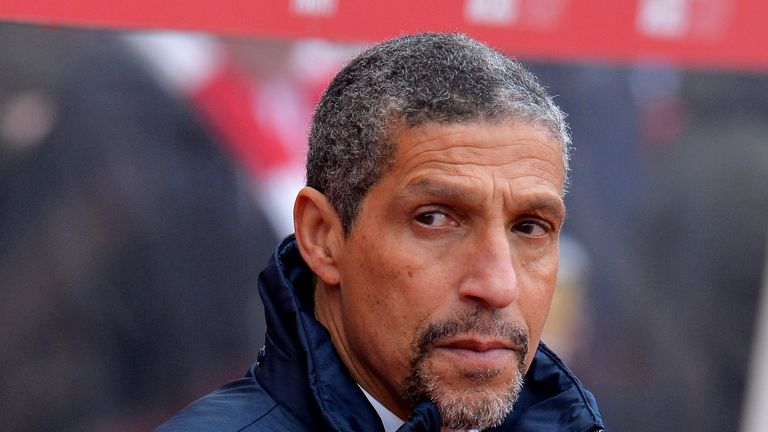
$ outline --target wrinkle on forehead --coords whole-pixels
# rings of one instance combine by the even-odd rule
[[[479,183],[488,185],[491,181],[494,191],[491,195],[496,195],[495,190],[499,187],[506,190],[500,183],[507,184],[510,189],[517,181],[526,180],[526,184],[533,185],[552,186],[558,191],[561,198],[563,182],[562,165],[537,157],[517,155],[510,161],[503,161],[495,163],[488,163],[484,160],[476,160],[468,161],[464,159],[453,161],[448,161],[438,158],[429,158],[422,161],[414,161],[406,166],[400,163],[394,171],[395,175],[400,175],[400,183],[403,188],[426,192],[440,192],[440,195],[449,195],[441,183],[451,184],[456,182],[467,183]],[[431,179],[441,179],[437,182]]]
[[[391,168],[397,170],[406,170],[410,167],[422,164],[426,165],[437,164],[464,166],[500,167],[531,161],[541,172],[550,175],[560,171],[564,180],[561,144],[551,140],[548,135],[534,126],[524,123],[515,125],[475,123],[472,124],[442,125],[429,124],[421,127],[402,131]],[[504,127],[509,132],[502,138],[499,133]],[[404,134],[407,134],[407,139],[402,139]]]
[[[559,144],[533,126],[526,124],[481,124],[433,125],[402,131],[393,166],[386,176],[389,177],[388,186],[400,190],[396,195],[396,201],[421,196],[429,196],[447,201],[469,203],[486,208],[494,201],[501,200],[503,209],[526,209],[531,212],[549,214],[558,219],[564,218],[563,189],[565,178]]]

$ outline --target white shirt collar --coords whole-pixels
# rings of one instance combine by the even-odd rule
[[[361,389],[370,403],[376,411],[380,418],[384,427],[385,432],[396,432],[405,422],[385,407],[358,384]]]

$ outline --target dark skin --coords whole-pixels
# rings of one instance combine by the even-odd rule
[[[481,385],[492,391],[504,391],[521,362],[528,369],[544,326],[556,282],[559,250],[559,235],[565,214],[562,198],[564,182],[562,146],[542,130],[527,123],[510,121],[501,123],[431,124],[399,132],[393,165],[369,191],[350,233],[345,236],[340,221],[323,194],[311,188],[302,189],[297,198],[294,211],[297,239],[302,256],[317,276],[316,313],[318,320],[329,330],[336,348],[357,383],[401,419],[407,419],[413,407],[402,395],[402,384],[415,357],[414,342],[429,324],[471,310],[522,326],[529,336],[529,354],[523,359],[520,347],[509,341],[472,331],[438,342],[426,358],[429,371],[439,377],[444,391],[471,398],[468,391],[479,384],[470,377],[479,370],[492,370],[499,373]]]

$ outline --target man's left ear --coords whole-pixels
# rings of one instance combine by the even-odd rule
[[[324,194],[311,187],[305,187],[299,191],[294,206],[294,228],[298,247],[303,259],[318,278],[328,286],[335,286],[339,284],[338,258],[344,238],[343,231],[339,217]]]

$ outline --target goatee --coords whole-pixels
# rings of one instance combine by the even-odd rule
[[[515,321],[502,321],[496,311],[490,313],[477,309],[431,324],[415,338],[414,345],[415,356],[411,363],[411,369],[403,384],[404,396],[414,403],[427,398],[436,404],[445,428],[461,430],[490,428],[501,424],[511,411],[522,389],[524,378],[525,361],[528,350],[528,334],[524,327]],[[515,372],[504,382],[493,387],[486,385],[498,378],[502,371],[498,369],[474,369],[463,372],[466,379],[474,385],[467,388],[455,389],[446,384],[431,368],[431,356],[436,345],[442,340],[450,339],[462,334],[469,334],[500,339],[520,348],[518,363]]]

